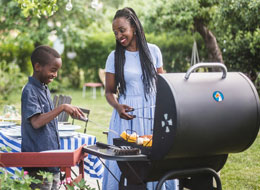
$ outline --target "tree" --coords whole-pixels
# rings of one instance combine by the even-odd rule
[[[247,74],[253,82],[257,79],[257,74],[260,70],[260,13],[259,15],[260,7],[260,0],[246,0],[248,1],[240,0],[233,1],[231,0],[222,0],[217,10],[218,12],[216,20],[215,18],[217,27],[216,30],[220,44],[223,50],[223,56],[224,56],[226,65],[232,70],[238,70],[243,72]]]
[[[219,47],[215,36],[210,28],[214,28],[212,20],[215,15],[216,9],[218,5],[218,0],[174,0],[172,1],[162,0],[157,6],[156,10],[151,12],[151,16],[148,16],[149,23],[152,27],[149,29],[159,32],[164,32],[162,31],[171,32],[177,28],[190,33],[198,32],[204,40],[205,44],[208,54],[208,61],[213,62],[219,62],[223,63],[222,54]]]

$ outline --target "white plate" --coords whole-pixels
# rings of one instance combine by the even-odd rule
[[[68,122],[60,122],[59,120],[58,125],[70,125],[72,123]]]
[[[21,136],[21,131],[5,131],[2,133],[6,136],[17,138],[20,138]]]
[[[73,135],[77,134],[74,132],[70,132],[66,131],[68,132],[59,132],[59,136],[62,138],[75,136]]]
[[[0,127],[8,127],[16,125],[16,123],[11,122],[7,122],[4,121],[0,122]]]
[[[61,131],[73,131],[81,128],[81,126],[75,125],[68,125],[70,124],[62,125],[58,124],[58,130]]]

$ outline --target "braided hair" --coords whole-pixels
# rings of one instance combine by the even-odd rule
[[[113,20],[123,17],[127,19],[130,22],[131,26],[135,27],[136,29],[136,34],[137,46],[139,50],[139,53],[142,71],[142,79],[144,88],[145,96],[155,90],[155,82],[157,79],[157,73],[154,66],[152,59],[151,54],[148,47],[143,28],[134,10],[131,8],[127,7],[117,11],[115,15]],[[115,61],[115,78],[116,86],[119,90],[119,94],[121,94],[125,96],[126,85],[124,77],[125,54],[125,47],[123,47],[116,39]]]

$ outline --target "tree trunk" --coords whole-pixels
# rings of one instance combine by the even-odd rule
[[[218,45],[216,38],[212,32],[205,26],[201,20],[195,20],[194,24],[196,31],[198,31],[204,40],[206,48],[208,51],[208,61],[211,62],[215,62],[224,63],[223,60],[222,54]]]

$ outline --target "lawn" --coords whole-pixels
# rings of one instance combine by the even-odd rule
[[[256,140],[251,147],[242,153],[230,154],[226,163],[224,167],[221,171],[220,175],[223,187],[223,190],[260,190],[260,135],[259,133]],[[97,136],[97,141],[106,142],[106,135],[103,134],[103,132],[108,130],[110,118],[112,113],[112,108],[107,102],[104,96],[101,96],[99,90],[97,90],[97,98],[92,100],[92,91],[88,89],[85,98],[82,97],[82,90],[67,90],[61,93],[72,96],[72,104],[80,107],[90,109],[90,115],[89,117],[90,121],[88,122],[87,133]],[[10,95],[8,102],[4,102],[6,103],[15,105],[20,110],[20,93],[16,93]],[[79,131],[83,131],[84,123],[80,121],[76,121],[76,124],[83,126]],[[3,109],[3,101],[0,105],[0,111],[4,110]]]

